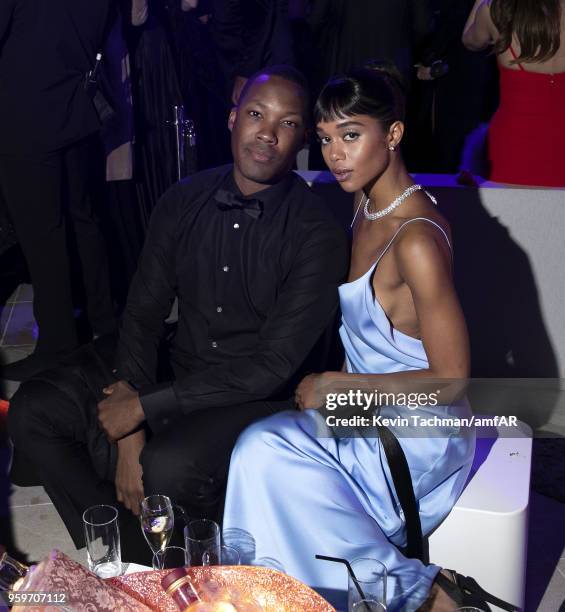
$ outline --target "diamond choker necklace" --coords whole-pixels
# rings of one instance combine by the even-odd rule
[[[389,205],[384,209],[374,212],[370,212],[369,209],[370,200],[365,194],[361,200],[353,218],[351,225],[352,228],[362,203],[364,204],[363,211],[364,211],[364,215],[368,220],[373,221],[383,217],[390,213],[403,203],[409,196],[418,191],[423,189],[422,185],[418,184],[414,184],[406,189]],[[427,192],[426,193],[435,205],[437,202],[433,196]]]
[[[383,209],[375,212],[370,212],[369,207],[370,199],[366,196],[364,207],[364,215],[369,220],[375,220],[383,217],[391,212],[399,206],[411,195],[415,192],[422,189],[421,184],[416,184],[409,187],[393,201],[390,205]]]

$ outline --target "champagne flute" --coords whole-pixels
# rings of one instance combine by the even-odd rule
[[[178,546],[169,546],[154,554],[153,559],[153,569],[157,570],[166,569],[174,569],[188,566],[188,557],[186,549]]]
[[[141,512],[140,517],[143,534],[149,546],[154,554],[165,549],[170,541],[174,526],[174,514],[172,504],[169,497],[162,495],[152,495],[145,498],[141,503]]]

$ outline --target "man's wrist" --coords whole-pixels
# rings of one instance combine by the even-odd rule
[[[155,432],[169,425],[171,418],[176,417],[179,412],[178,402],[171,382],[162,383],[141,389],[139,395],[141,406],[144,414],[143,418],[147,423],[151,430]]]

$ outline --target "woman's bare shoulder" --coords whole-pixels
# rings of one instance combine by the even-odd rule
[[[438,212],[433,215],[428,215],[424,217],[415,217],[406,221],[400,233],[393,246],[397,261],[401,264],[410,266],[436,262],[440,259],[447,260],[451,258],[451,248],[452,242],[449,224],[441,214]]]

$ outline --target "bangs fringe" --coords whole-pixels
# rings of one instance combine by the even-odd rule
[[[378,120],[386,130],[396,120],[404,121],[405,105],[404,95],[399,81],[389,72],[383,70],[369,69],[364,68],[330,80],[320,93],[314,109],[314,116],[315,122],[332,122],[354,116],[365,115]]]
[[[316,122],[329,122],[346,118],[354,114],[360,114],[351,112],[358,103],[360,98],[354,84],[350,81],[344,78],[332,79],[324,88],[316,103],[314,111],[314,118]]]

